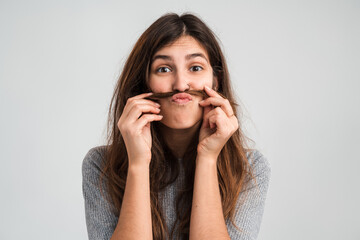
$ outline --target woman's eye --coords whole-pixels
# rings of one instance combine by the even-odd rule
[[[200,66],[194,66],[190,68],[190,71],[196,71],[194,72],[199,71],[203,70],[204,69]]]
[[[167,67],[161,67],[157,69],[157,72],[163,73],[166,72],[170,72],[171,70]]]

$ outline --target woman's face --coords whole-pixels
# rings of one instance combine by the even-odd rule
[[[178,91],[183,92],[186,90],[203,90],[205,86],[212,87],[217,85],[217,80],[213,75],[213,70],[211,66],[207,52],[195,39],[190,36],[182,36],[172,44],[164,47],[154,54],[152,61],[149,78],[149,86],[152,92],[156,93],[173,92]],[[192,127],[202,119],[203,109],[198,103],[202,100],[202,97],[191,95],[181,95],[177,94],[172,97],[160,99],[161,110],[160,114],[164,116],[161,122],[168,127],[175,129],[184,129]]]

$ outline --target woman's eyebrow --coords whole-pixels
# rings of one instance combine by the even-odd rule
[[[167,55],[157,55],[153,57],[152,62],[153,62],[158,59],[162,59],[170,61],[173,61],[171,57]]]
[[[189,54],[185,56],[185,59],[188,60],[193,59],[191,58],[201,57],[208,62],[208,61],[204,54],[200,53],[191,53],[193,54]],[[158,59],[161,59],[169,61],[173,61],[172,57],[167,55],[157,55],[153,57],[152,62],[153,62]]]
[[[190,60],[192,58],[201,57],[206,60],[207,63],[208,61],[204,54],[200,53],[192,53],[194,54],[189,54],[185,56],[186,60]]]

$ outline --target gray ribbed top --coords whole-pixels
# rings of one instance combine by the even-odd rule
[[[227,230],[232,240],[251,240],[256,239],[260,228],[271,172],[270,166],[267,160],[259,151],[255,150],[248,157],[256,178],[256,184],[252,181],[240,194],[238,198],[237,211],[235,217],[235,223],[242,231],[237,230],[231,223],[229,219],[226,220]],[[100,193],[99,185],[99,178],[103,161],[104,150],[104,146],[98,146],[89,150],[84,159],[82,165],[82,172],[83,180],[82,184],[85,207],[86,222],[89,239],[94,240],[110,239],[118,222],[118,217],[110,210],[113,208]],[[175,182],[167,187],[164,192],[160,195],[163,205],[163,211],[166,217],[166,224],[171,230],[176,219],[175,204],[175,199],[177,192],[184,180],[184,173],[181,167],[179,176]]]

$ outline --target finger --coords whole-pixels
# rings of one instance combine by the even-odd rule
[[[147,104],[137,104],[133,106],[129,112],[127,117],[130,121],[135,122],[142,114],[147,113],[152,113],[157,114],[161,111],[159,107],[154,107],[153,105]]]
[[[142,129],[148,124],[151,122],[156,121],[160,121],[163,117],[162,115],[154,114],[144,114],[135,122],[134,127],[137,129]]]
[[[221,98],[223,97],[214,90],[207,86],[204,86],[204,89],[207,94],[211,97],[221,97]]]
[[[226,138],[227,138],[233,134],[236,130],[238,128],[234,126],[231,122],[232,120],[228,118],[225,114],[214,114],[210,116],[209,117],[209,124],[211,129],[216,128],[216,132],[218,133],[218,136],[222,136]]]
[[[128,99],[141,99],[152,95],[154,93],[152,92],[148,92],[150,93],[146,93],[140,94],[130,98]]]
[[[208,106],[204,108],[210,109],[206,112],[208,113],[204,113],[203,122],[203,127],[208,127],[212,128],[215,126],[212,124],[210,124],[209,119],[211,117],[214,115],[220,115],[218,114],[226,116],[226,114],[220,109],[222,108],[213,108],[209,106]]]
[[[139,99],[129,98],[125,106],[122,114],[127,117],[132,108],[136,105],[144,105],[149,104],[155,107],[159,108],[160,106],[161,105],[153,101],[145,99]]]
[[[211,115],[208,120],[209,122],[210,128],[212,129],[217,127],[217,120],[218,116],[216,115]]]
[[[133,104],[151,104],[155,106],[159,106],[160,104],[154,101],[147,99],[131,99],[130,101],[130,97],[128,101],[130,107]]]
[[[215,108],[208,112],[205,117],[206,120],[209,121],[209,125],[210,123],[209,119],[215,116],[219,116],[225,119],[226,117],[227,119],[227,117],[223,110],[222,109],[217,107],[218,108]],[[211,129],[213,126],[214,125],[210,125]]]
[[[206,106],[205,108],[204,106],[203,115],[203,119],[202,128],[207,128],[209,127],[208,120],[208,114],[212,109],[212,107],[210,106]]]
[[[211,105],[217,107],[219,107],[225,112],[228,117],[230,117],[235,114],[234,113],[229,101],[228,100],[221,97],[222,98],[214,97],[210,97],[204,100],[199,102],[200,106],[207,106]]]

